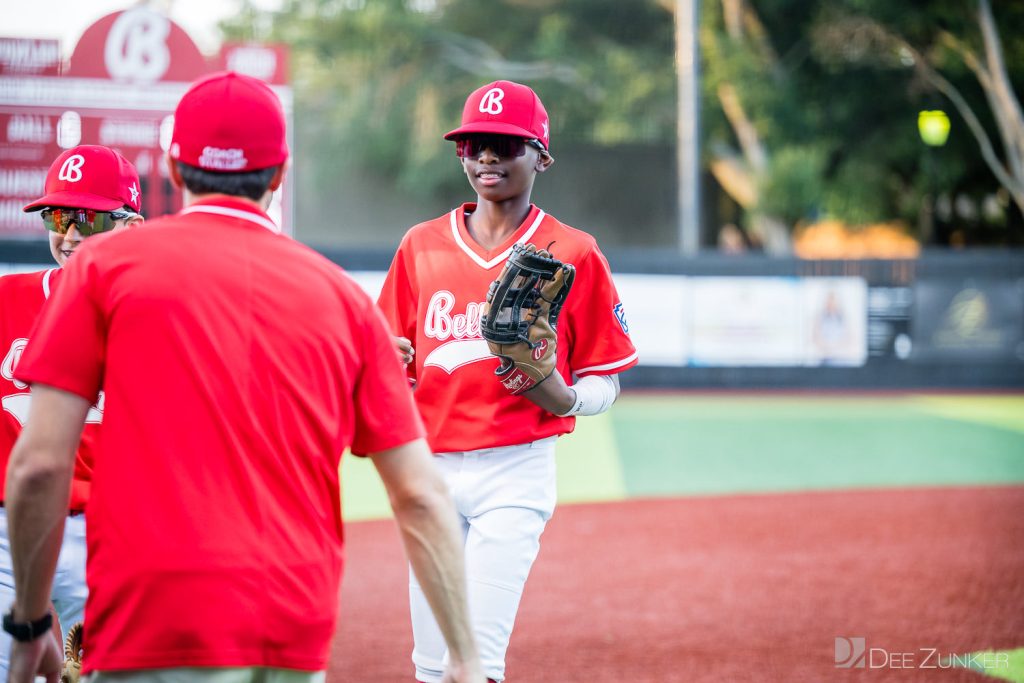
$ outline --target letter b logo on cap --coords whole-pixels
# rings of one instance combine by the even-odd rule
[[[70,182],[79,182],[82,178],[82,173],[81,169],[85,160],[83,156],[77,154],[69,157],[65,160],[60,169],[58,175],[58,179]]]
[[[502,113],[503,109],[502,101],[505,95],[504,91],[500,88],[496,87],[487,91],[481,99],[479,107],[479,112],[494,115]]]

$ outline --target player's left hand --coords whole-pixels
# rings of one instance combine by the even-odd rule
[[[574,280],[575,268],[570,264],[564,264],[549,253],[530,244],[524,246],[516,244],[502,272],[489,288],[481,322],[481,333],[487,342],[489,350],[502,361],[495,373],[502,385],[514,396],[530,390],[553,374],[556,367],[557,319]]]
[[[62,658],[61,645],[53,633],[49,632],[30,642],[12,641],[9,664],[8,683],[34,683],[36,676],[45,677],[47,683],[58,683],[62,665]]]

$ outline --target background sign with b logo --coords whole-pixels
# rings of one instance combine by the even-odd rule
[[[104,50],[104,61],[110,76],[117,80],[148,83],[159,80],[167,71],[172,60],[167,42],[171,29],[171,22],[165,17],[142,6],[122,13],[114,22],[108,34]]]
[[[115,149],[136,166],[140,177],[141,213],[152,219],[181,209],[181,194],[172,187],[161,159],[169,146],[175,106],[191,82],[208,73],[229,68],[262,79],[275,89],[289,118],[293,104],[288,82],[287,46],[246,43],[223,43],[219,54],[206,58],[181,26],[151,7],[138,6],[106,15],[87,28],[75,46],[69,61],[62,62],[59,43],[35,39],[0,39],[0,78],[4,79],[4,90],[0,95],[0,219],[0,239],[11,236],[45,238],[45,232],[37,214],[26,214],[20,209],[42,193],[49,165],[59,154],[80,144],[104,145]],[[281,192],[275,194],[270,213],[286,234],[291,234],[292,176],[288,174]],[[67,159],[57,174],[61,181],[74,184],[84,179],[83,159],[77,155]]]

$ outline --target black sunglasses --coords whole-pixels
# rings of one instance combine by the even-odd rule
[[[459,158],[471,158],[479,156],[484,150],[488,149],[497,156],[503,158],[511,158],[525,156],[526,146],[532,147],[541,152],[546,152],[545,146],[538,140],[506,135],[474,135],[456,138],[456,153]]]

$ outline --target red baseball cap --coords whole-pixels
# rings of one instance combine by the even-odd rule
[[[268,85],[258,79],[230,71],[211,74],[193,83],[176,108],[169,155],[174,159],[211,172],[243,172],[264,169],[283,164],[288,157],[284,114],[281,102]]]
[[[37,211],[51,206],[106,211],[113,211],[128,206],[138,212],[141,206],[141,199],[139,177],[135,167],[119,153],[105,146],[93,145],[80,145],[64,152],[51,164],[45,180],[44,196],[26,205],[23,210],[27,212]]]
[[[517,136],[541,141],[545,148],[549,148],[549,121],[547,113],[538,95],[527,86],[502,79],[476,89],[468,98],[464,107],[461,126],[445,135],[444,139],[451,140],[463,135],[478,133],[488,133]]]

